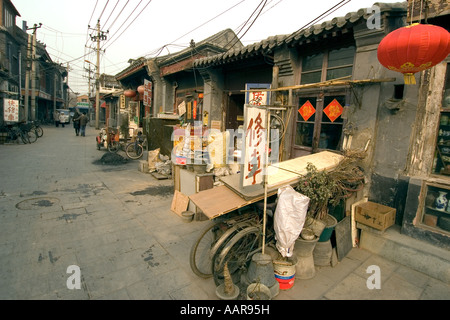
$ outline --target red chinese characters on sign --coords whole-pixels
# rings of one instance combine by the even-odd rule
[[[18,100],[6,99],[4,101],[4,121],[17,122],[18,122],[19,118],[19,105]]]
[[[143,104],[145,107],[146,115],[148,115],[149,114],[152,101],[151,102],[152,96],[152,82],[148,80],[144,79],[144,87]]]
[[[249,97],[249,104],[252,105],[260,106],[266,103],[266,100],[267,92],[250,92]]]
[[[323,112],[325,113],[330,120],[332,122],[333,122],[342,114],[343,110],[343,108],[335,98],[324,110]]]
[[[245,150],[244,169],[243,176],[244,174],[243,186],[254,185],[262,182],[262,172],[264,160],[262,158],[265,153],[266,144],[265,137],[266,131],[265,133],[264,123],[267,111],[256,108],[248,108],[247,113],[245,141],[246,141]]]
[[[316,110],[309,100],[303,104],[299,109],[298,111],[304,120],[306,121],[314,114]]]

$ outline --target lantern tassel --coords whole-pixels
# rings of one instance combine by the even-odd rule
[[[407,85],[415,85],[416,83],[415,77],[413,73],[405,73],[404,76],[404,83]]]

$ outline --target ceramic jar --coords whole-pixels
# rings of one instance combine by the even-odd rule
[[[448,200],[446,196],[446,192],[442,191],[439,191],[439,196],[436,198],[435,203],[435,208],[440,211],[445,211],[446,208],[448,203]]]

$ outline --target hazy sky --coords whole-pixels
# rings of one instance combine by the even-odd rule
[[[105,32],[106,40],[101,41],[101,49],[100,72],[115,75],[129,65],[128,59],[164,55],[182,50],[188,46],[191,39],[198,42],[226,28],[230,28],[240,37],[244,46],[279,34],[291,34],[334,7],[336,11],[329,12],[315,22],[319,23],[362,8],[370,8],[376,0],[76,0],[11,0],[20,14],[15,23],[21,28],[23,19],[29,27],[42,22],[42,27],[37,30],[37,39],[47,45],[47,50],[55,62],[69,65],[69,85],[74,92],[87,93],[88,81],[86,68],[90,67],[86,60],[96,64],[95,42],[91,41],[90,34],[94,35],[97,22],[99,19],[101,30]],[[379,2],[393,3],[402,1],[384,0]]]

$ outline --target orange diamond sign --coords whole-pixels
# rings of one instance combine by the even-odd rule
[[[310,102],[309,100],[303,104],[298,110],[298,111],[304,120],[307,121],[315,112],[316,111],[314,107]]]
[[[331,122],[333,122],[342,114],[343,110],[343,108],[335,98],[323,111],[328,117],[329,118]]]

